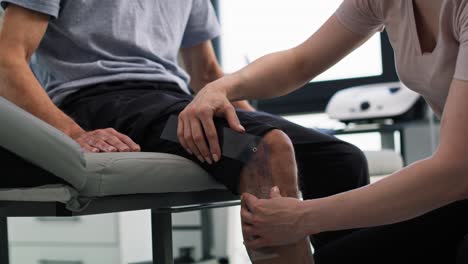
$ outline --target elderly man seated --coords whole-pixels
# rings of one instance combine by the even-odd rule
[[[0,33],[0,95],[65,133],[78,143],[85,152],[116,152],[139,151],[171,153],[185,157],[197,163],[234,193],[248,192],[267,199],[271,186],[279,186],[284,195],[296,197],[301,190],[304,199],[322,197],[362,186],[368,183],[367,166],[364,156],[356,147],[310,129],[299,126],[263,112],[256,112],[247,102],[241,101],[225,107],[235,108],[241,124],[240,131],[256,136],[259,140],[247,163],[240,158],[223,156],[221,148],[198,142],[224,136],[221,128],[229,126],[224,119],[216,119],[219,134],[206,135],[189,133],[179,134],[180,143],[162,139],[161,134],[170,116],[179,114],[192,100],[192,92],[197,93],[207,84],[223,76],[210,41],[219,35],[220,29],[210,0],[161,0],[155,1],[101,0],[97,1],[77,0],[1,0],[2,7],[6,9]],[[250,254],[254,263],[310,263],[311,254],[308,240],[296,244],[272,249],[268,254]],[[334,237],[335,233],[312,237],[317,248]],[[53,183],[54,178],[40,176],[33,181],[38,184]],[[17,188],[33,179],[16,179]],[[176,61],[180,51],[185,70]],[[202,127],[203,123],[192,123],[184,125]],[[34,55],[34,65],[29,64]]]

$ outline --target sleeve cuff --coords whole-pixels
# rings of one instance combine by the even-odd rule
[[[52,18],[57,19],[59,15],[60,7],[60,6],[59,2],[55,1],[47,0],[38,0],[34,1],[28,0],[29,1],[21,0],[1,0],[0,3],[2,8],[5,9],[7,8],[9,4],[13,4],[27,9],[47,15],[51,16]]]
[[[192,36],[187,36],[185,40],[184,39],[181,45],[182,48],[187,48],[192,47],[198,44],[202,43],[206,41],[211,40],[220,36],[220,34],[219,30],[215,30],[217,31],[213,31],[207,32],[209,31],[199,32],[192,32],[194,33],[190,35]]]

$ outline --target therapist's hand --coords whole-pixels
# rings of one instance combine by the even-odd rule
[[[225,92],[218,86],[208,84],[205,88],[201,89],[192,102],[179,114],[178,131],[177,131],[180,144],[191,154],[194,155],[202,162],[206,162],[210,164],[218,161],[221,157],[221,150],[216,129],[213,118],[215,117],[222,117],[226,119],[230,127],[234,130],[241,133],[245,132],[238,118],[234,107],[228,99]]]
[[[242,222],[242,226],[244,237],[249,238],[244,242],[247,248],[254,249],[258,249],[293,244],[308,236],[305,226],[301,201],[297,199],[282,197],[277,187],[271,189],[271,199],[259,199],[252,195],[246,193],[242,195],[242,201],[244,205],[241,210]]]

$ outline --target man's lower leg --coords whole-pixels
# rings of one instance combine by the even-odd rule
[[[283,196],[298,197],[297,168],[295,161],[293,146],[286,135],[278,130],[273,130],[265,136],[257,148],[257,152],[252,157],[241,173],[241,178],[240,191],[250,193],[260,198],[269,198],[271,187],[278,186]],[[313,259],[309,239],[305,239],[295,244],[258,251],[249,251],[249,256],[254,264],[282,264],[286,263],[295,264],[308,264],[313,263]],[[250,238],[244,237],[245,241]]]

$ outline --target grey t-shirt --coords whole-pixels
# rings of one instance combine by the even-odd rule
[[[69,94],[83,87],[106,82],[131,80],[176,82],[184,92],[188,92],[189,75],[177,64],[178,51],[182,47],[190,47],[219,36],[219,25],[212,5],[209,0],[0,0],[1,5],[5,8],[11,3],[51,16],[48,29],[35,55],[33,69],[36,76],[54,102],[58,104]]]

